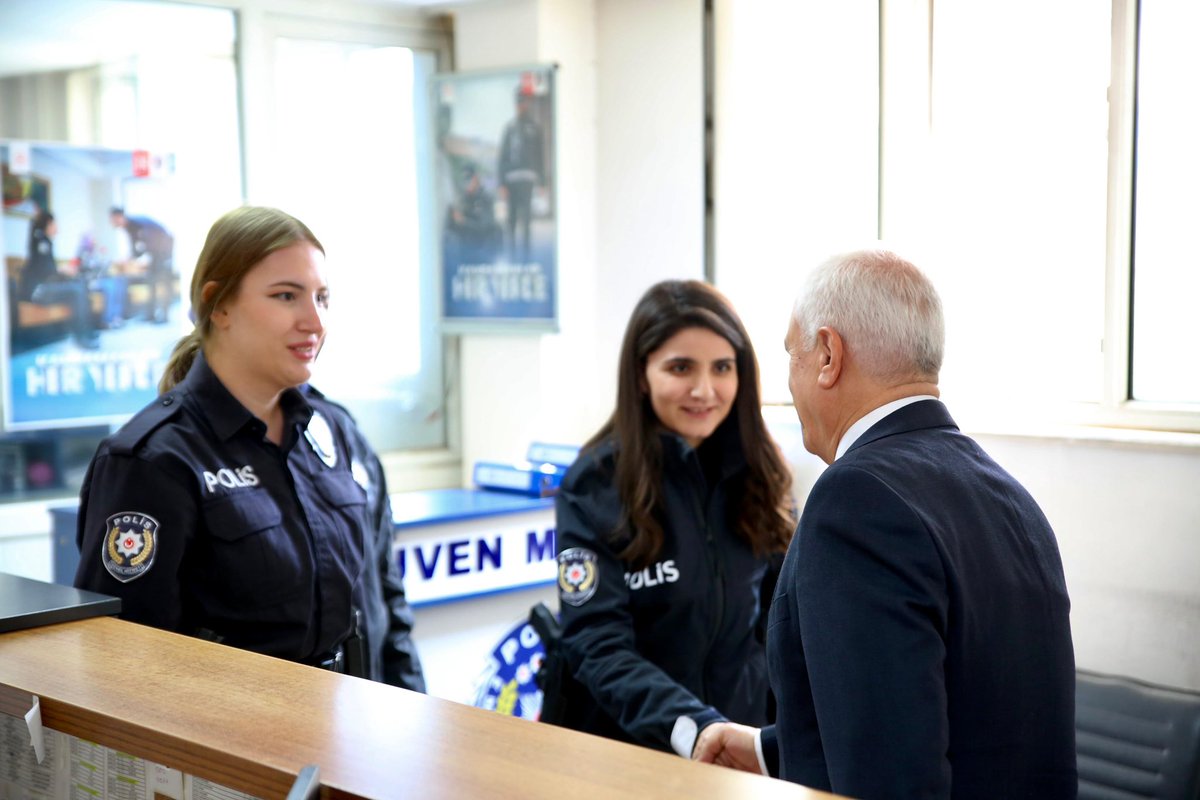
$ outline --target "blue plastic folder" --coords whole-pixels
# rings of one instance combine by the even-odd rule
[[[475,484],[484,489],[514,492],[536,497],[554,494],[566,472],[566,468],[550,464],[535,464],[528,462],[509,463],[489,462],[477,462],[474,467],[473,478]]]

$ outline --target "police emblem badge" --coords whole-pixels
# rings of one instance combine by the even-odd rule
[[[574,606],[581,606],[593,596],[596,590],[599,569],[596,554],[585,548],[569,548],[558,555],[558,582],[559,596],[561,601]]]
[[[111,576],[123,583],[127,583],[146,573],[153,564],[157,550],[158,521],[142,512],[121,512],[108,517],[106,524],[106,533],[102,541],[101,552],[102,563]]]
[[[314,411],[310,420],[305,430],[304,435],[313,450],[329,468],[334,468],[337,463],[337,453],[332,431],[327,421],[319,412]]]

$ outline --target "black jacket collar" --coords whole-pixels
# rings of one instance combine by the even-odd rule
[[[195,411],[205,418],[220,439],[227,440],[247,428],[256,436],[265,435],[265,423],[257,418],[232,395],[208,365],[203,352],[199,352],[180,387],[193,397]],[[285,415],[285,427],[298,425],[302,428],[306,427],[314,410],[297,389],[287,389],[279,399]]]

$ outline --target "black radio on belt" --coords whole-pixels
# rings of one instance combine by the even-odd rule
[[[357,609],[353,609],[354,620],[351,634],[343,643],[342,648],[345,658],[345,674],[363,678],[369,678],[369,670],[367,662],[366,643],[361,633],[361,612]]]

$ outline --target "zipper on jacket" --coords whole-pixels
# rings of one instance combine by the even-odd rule
[[[724,575],[708,515],[695,490],[696,486],[703,485],[707,488],[707,480],[699,463],[698,458],[693,451],[692,469],[699,474],[699,483],[693,482],[691,496],[694,509],[704,533],[708,558],[716,586],[716,623],[713,627],[703,660],[701,680],[704,696],[700,699],[709,704],[709,660],[714,646],[718,640],[724,617],[725,596]],[[708,505],[711,506],[712,499],[716,494],[716,485],[709,490]]]

